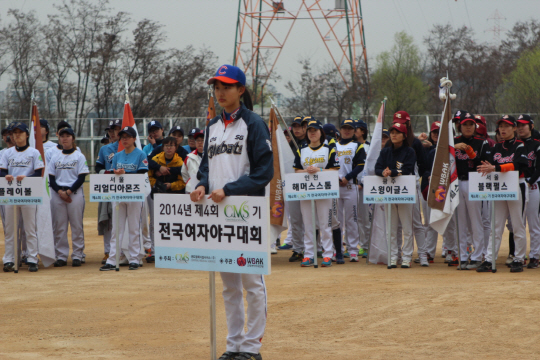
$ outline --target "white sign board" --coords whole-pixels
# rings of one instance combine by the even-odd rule
[[[285,201],[306,200],[312,200],[334,198],[339,198],[339,178],[338,171],[322,171],[314,174],[302,173],[295,173],[285,174]]]
[[[386,203],[416,203],[416,176],[412,175],[408,175],[406,176],[389,177],[373,176],[364,176],[364,186],[363,184],[364,203],[370,204],[375,203],[379,204]]]
[[[519,175],[518,171],[504,172],[506,173],[494,172],[484,175],[483,177],[481,173],[475,172],[469,172],[469,200],[474,201],[483,201],[487,200],[491,201],[512,200],[518,200],[519,184]]]
[[[126,174],[122,175],[108,174],[92,174],[90,177],[90,202],[142,202],[146,200],[145,187],[146,183],[148,180],[147,174]]]
[[[43,203],[44,181],[43,177],[26,177],[21,181],[17,181],[15,176],[13,181],[7,181],[5,177],[1,177],[0,180],[0,205],[38,205]]]
[[[270,274],[269,228],[269,205],[267,197],[240,196],[227,196],[221,203],[216,203],[206,197],[198,203],[191,202],[189,195],[173,194],[154,194],[154,221],[155,261],[156,267],[177,269],[257,274]]]

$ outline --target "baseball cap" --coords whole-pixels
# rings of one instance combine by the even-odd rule
[[[131,137],[135,138],[137,137],[137,133],[135,129],[132,127],[126,126],[119,132],[118,136],[120,137],[124,134],[126,134]]]
[[[315,119],[313,119],[309,121],[307,127],[308,129],[311,128],[322,130],[324,131],[321,122]]]
[[[476,126],[476,130],[477,134],[483,137],[487,136],[487,127],[482,124],[477,124]]]
[[[49,124],[47,120],[45,119],[40,119],[40,126],[45,127],[48,131],[49,129]]]
[[[326,135],[330,135],[330,136],[335,138],[336,136],[337,131],[336,127],[332,124],[324,124],[322,128]]]
[[[367,124],[362,120],[357,120],[355,123],[357,128],[366,129],[367,131]]]
[[[407,126],[404,124],[399,122],[395,122],[390,128],[389,130],[395,130],[402,133],[406,136],[407,136]]]
[[[302,123],[303,117],[301,116],[296,116],[293,121],[291,126],[295,124],[302,125]]]
[[[355,121],[353,119],[349,118],[347,119],[342,120],[341,125],[340,123],[340,128],[344,127],[345,126],[349,126],[353,128],[353,130],[356,126]]]
[[[195,135],[199,133],[201,130],[198,128],[193,128],[189,131],[188,136],[189,137],[195,137]]]
[[[122,126],[122,120],[120,119],[113,119],[115,120],[110,120],[108,126],[105,130],[109,130],[116,126],[117,127],[121,128]]]
[[[106,143],[105,142],[110,140],[109,134],[107,132],[103,138],[102,138],[100,142],[102,143]]]
[[[151,128],[155,127],[159,129],[163,129],[163,127],[159,121],[153,120],[147,124],[148,133],[149,132],[151,131]]]
[[[172,135],[175,131],[179,131],[183,134],[181,135],[184,136],[184,132],[182,128],[180,128],[182,127],[177,125],[177,126],[172,127],[169,132],[169,135]]]
[[[409,114],[405,111],[399,111],[395,113],[393,117],[393,122],[396,123],[401,123],[403,124],[410,120],[410,118]]]
[[[534,125],[534,121],[533,120],[529,115],[525,114],[520,114],[517,120],[518,123],[526,124],[530,124]]]
[[[439,121],[436,121],[431,124],[430,132],[436,131],[440,130],[441,124]]]
[[[199,137],[203,137],[204,139],[204,130],[196,129],[199,130],[192,135],[189,136],[193,136],[194,139],[197,139]],[[190,132],[191,134],[191,131]]]
[[[497,121],[497,125],[498,125],[502,122],[504,122],[512,126],[517,126],[517,122],[516,122],[515,118],[509,115],[503,115],[502,118]]]
[[[2,129],[0,134],[3,135],[5,134],[3,133],[10,131],[10,125],[6,126],[6,127]]]
[[[301,122],[303,124],[304,122],[308,122],[308,123],[313,120],[317,121],[317,119],[316,119],[312,116],[307,116],[303,117],[303,118]]]
[[[382,136],[386,136],[389,137],[390,135],[390,133],[388,129],[383,129],[382,134]]]
[[[468,112],[469,111],[463,110],[457,110],[452,119],[452,121],[460,121]]]
[[[29,134],[29,130],[27,125],[25,123],[21,122],[16,122],[13,126],[12,130],[18,129],[22,131],[24,131],[28,134]]]
[[[484,125],[484,126],[486,125],[486,121],[485,117],[484,117],[480,115],[476,115],[475,117],[475,121],[478,123],[480,123]]]
[[[75,136],[73,129],[69,127],[65,127],[60,130],[58,134],[59,136],[63,134],[64,133],[68,133],[70,135]]]
[[[71,128],[71,125],[67,122],[63,120],[61,121],[57,124],[57,132],[63,128],[67,128],[65,127]]]
[[[460,123],[461,124],[462,124],[468,121],[471,121],[476,124],[476,120],[474,116],[474,115],[471,114],[467,112],[465,115],[461,116]]]
[[[224,83],[230,84],[239,83],[245,87],[246,81],[246,77],[243,71],[239,68],[235,66],[226,64],[219,67],[216,72],[214,76],[207,81],[209,85],[213,84],[218,80]]]

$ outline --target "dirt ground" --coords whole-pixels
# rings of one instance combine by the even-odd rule
[[[540,308],[540,269],[513,274],[503,265],[508,249],[507,244],[503,244],[496,274],[459,271],[444,264],[439,252],[430,268],[388,269],[382,265],[367,265],[363,262],[323,268],[300,268],[299,263],[288,263],[289,251],[282,251],[272,257],[272,274],[266,277],[268,293],[268,322],[261,352],[264,359],[309,359],[316,358],[339,359],[436,359],[440,358],[495,359],[540,358],[540,326],[537,322]],[[129,359],[209,359],[209,311],[208,274],[203,272],[156,269],[152,263],[136,271],[98,272],[103,250],[102,238],[97,236],[96,225],[97,206],[87,203],[85,225],[87,263],[80,268],[64,267],[40,268],[38,273],[28,273],[26,266],[17,274],[0,272],[0,359]],[[225,350],[226,325],[222,297],[217,298],[218,354]],[[221,282],[218,276],[216,292],[221,293]]]

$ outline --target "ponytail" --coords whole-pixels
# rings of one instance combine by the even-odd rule
[[[245,90],[241,98],[241,99],[246,107],[247,108],[252,111],[253,111],[253,104],[251,96],[249,91],[247,87],[245,87]]]

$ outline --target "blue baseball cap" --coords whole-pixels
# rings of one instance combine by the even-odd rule
[[[155,127],[159,129],[163,129],[163,128],[160,122],[155,120],[153,120],[149,122],[147,126],[148,130],[149,133],[151,129],[151,128]]]
[[[58,134],[59,136],[63,134],[64,133],[68,133],[68,134],[73,136],[74,137],[75,135],[73,129],[69,127],[65,127],[60,130]]]
[[[226,64],[219,67],[213,77],[206,82],[210,85],[218,81],[229,84],[239,83],[245,87],[246,81],[246,77],[243,71],[239,68],[235,66]]]
[[[328,135],[334,138],[336,137],[337,130],[335,126],[332,124],[324,124],[322,128],[326,135]]]
[[[126,126],[119,132],[118,136],[120,137],[124,134],[125,134],[133,138],[136,138],[137,136],[137,134],[136,130],[132,127]]]
[[[302,125],[303,119],[303,117],[301,116],[296,116],[293,121],[292,125],[296,124],[301,125]]]
[[[24,131],[28,134],[29,134],[29,130],[27,125],[25,123],[21,122],[16,122],[12,128],[13,130],[18,129],[22,131]]]
[[[195,127],[196,128],[193,128],[189,131],[188,136],[189,137],[194,137],[200,132],[202,131],[200,129]]]
[[[169,134],[170,135],[172,135],[175,131],[179,131],[183,134],[181,135],[184,136],[184,131],[181,126],[179,126],[177,125],[170,129]]]
[[[40,119],[40,126],[46,128],[48,131],[49,129],[49,124],[47,120],[45,119]]]
[[[359,119],[356,123],[356,127],[359,128],[368,130],[367,129],[367,125],[364,121],[360,120]]]
[[[384,128],[386,129],[383,129],[382,134],[382,136],[385,136],[390,137],[390,131],[389,133],[388,129]]]
[[[355,120],[354,120],[350,118],[342,120],[341,125],[340,123],[340,128],[345,126],[349,126],[353,128],[353,130],[356,126]]]
[[[322,130],[324,131],[321,122],[315,119],[313,119],[309,121],[307,125],[307,129],[312,128]]]

